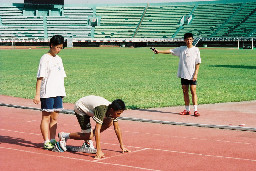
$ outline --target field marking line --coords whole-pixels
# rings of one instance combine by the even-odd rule
[[[82,161],[86,162],[95,163],[95,160],[91,160],[81,159],[73,157],[60,156],[48,154],[41,153],[30,151],[18,149],[13,148],[3,147],[0,146],[0,149],[10,150],[22,152],[34,154],[47,156],[52,157],[56,157],[66,159],[68,159]],[[154,171],[158,171],[160,170],[151,169],[140,167],[133,166],[121,164],[113,163],[106,163],[99,161],[96,160],[96,163],[107,165],[110,165],[122,167],[126,167],[136,169],[145,170]]]

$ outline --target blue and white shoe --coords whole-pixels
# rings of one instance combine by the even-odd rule
[[[61,147],[60,142],[56,142],[54,148],[53,147],[52,151],[57,152],[65,152],[66,150],[62,148],[62,145]]]

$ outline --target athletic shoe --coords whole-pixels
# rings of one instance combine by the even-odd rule
[[[62,149],[63,151],[67,151],[66,144],[67,139],[65,138],[64,137],[64,132],[60,132],[59,134],[58,132],[59,141],[59,145]]]
[[[53,146],[55,145],[57,141],[54,139],[50,141]]]
[[[59,146],[64,150],[62,151],[67,151],[65,138],[63,139],[60,141],[59,142]]]
[[[180,115],[190,115],[191,114],[190,111],[183,110],[185,111],[181,112],[180,111]]]
[[[57,152],[65,152],[65,150],[61,147],[60,142],[56,142],[54,148],[53,147],[52,151]]]
[[[44,149],[49,150],[51,150],[55,147],[50,143],[52,142],[48,142],[44,144]]]
[[[194,115],[195,117],[199,117],[201,115],[196,111],[195,110]]]
[[[95,154],[97,152],[97,148],[96,150],[93,144],[93,141],[91,140],[87,140],[89,141],[84,142],[82,146],[80,147],[79,151],[82,152],[90,153]]]
[[[94,148],[93,141],[91,140],[87,140],[87,141],[83,143],[82,147],[93,148]]]

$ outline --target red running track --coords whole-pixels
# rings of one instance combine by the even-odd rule
[[[21,170],[35,170],[39,171],[44,170],[106,170],[210,170],[254,170],[256,167],[256,152],[255,148],[256,142],[256,136],[255,132],[248,132],[192,127],[147,123],[119,120],[120,126],[123,133],[123,139],[126,146],[132,152],[122,154],[115,134],[113,128],[106,131],[102,134],[102,147],[105,154],[106,158],[99,160],[93,160],[94,154],[80,153],[69,153],[71,152],[60,153],[43,150],[42,138],[39,127],[41,118],[41,111],[28,110],[5,107],[0,107],[0,125],[1,123],[0,132],[0,143],[1,162],[0,167],[2,171]],[[60,114],[58,122],[58,132],[62,131],[69,132],[79,131],[80,129],[77,123],[75,116],[71,115]],[[69,140],[67,144],[70,145],[80,146],[82,141]]]

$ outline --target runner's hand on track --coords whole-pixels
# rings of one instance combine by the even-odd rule
[[[101,151],[97,151],[96,155],[94,159],[100,159],[105,157],[103,152]]]
[[[128,149],[124,148],[122,148],[122,153],[129,152],[130,152]]]

